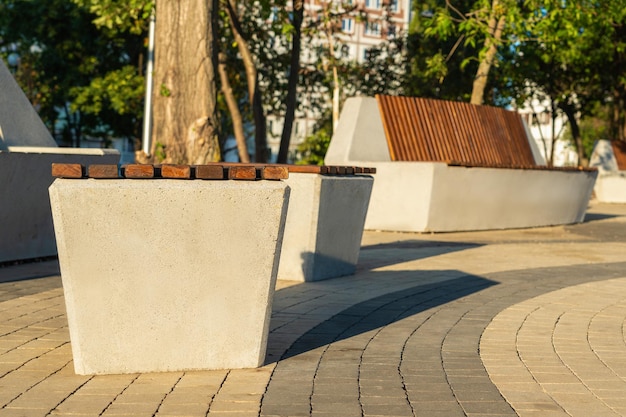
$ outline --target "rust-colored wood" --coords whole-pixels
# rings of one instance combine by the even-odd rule
[[[504,109],[488,106],[457,102],[409,97],[376,96],[392,161],[458,161],[469,164],[531,166],[535,164],[525,129],[519,114]]]
[[[127,164],[122,167],[122,173],[125,178],[139,179],[148,178],[155,178],[157,172],[154,166],[149,164]]]
[[[204,165],[199,165],[195,167],[195,178],[201,179],[214,180],[219,180],[226,179],[224,166],[220,164],[208,164]]]
[[[324,167],[316,165],[287,165],[288,169],[290,173],[303,173],[318,174],[322,173],[322,171]]]
[[[611,143],[613,151],[618,167],[619,171],[626,170],[626,142],[616,140],[612,140]]]
[[[180,165],[166,164],[161,166],[161,175],[163,178],[184,179],[191,179],[191,167],[188,165]]]
[[[114,179],[119,178],[119,166],[115,164],[93,164],[88,166],[88,171],[87,175],[91,178],[106,179]]]
[[[75,179],[83,177],[84,169],[81,164],[61,163],[52,163],[51,169],[51,173],[53,177],[60,178],[71,178]]]
[[[280,180],[289,178],[289,169],[285,166],[270,165],[260,168],[261,179],[270,180]]]
[[[257,180],[257,168],[253,165],[243,165],[239,166],[227,166],[228,172],[228,178],[234,180]]]

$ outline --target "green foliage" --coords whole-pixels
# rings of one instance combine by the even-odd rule
[[[103,27],[116,32],[127,32],[135,34],[142,34],[147,28],[147,23],[150,15],[154,7],[155,1],[151,0],[70,0],[81,7],[89,10],[93,15],[97,16],[93,21],[96,26]]]
[[[309,136],[297,147],[296,164],[301,165],[323,165],[325,155],[331,140],[331,135],[327,129],[321,129]]]
[[[144,50],[144,38],[132,33],[99,28],[92,23],[96,17],[85,6],[65,0],[1,0],[0,5],[0,54],[14,50],[20,55],[21,63],[15,77],[55,137],[66,136],[70,143],[78,144],[82,136],[94,134],[133,138],[140,137],[141,111],[133,102],[128,100],[128,85],[138,86],[143,80],[136,66]],[[117,89],[112,88],[112,82],[123,73],[126,84]],[[102,99],[95,98],[105,90],[105,84],[110,87]],[[75,103],[70,109],[69,103]]]

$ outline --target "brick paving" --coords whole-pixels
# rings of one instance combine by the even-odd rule
[[[326,416],[330,417],[355,416],[626,416],[626,344],[623,331],[626,311],[626,205],[593,205],[585,223],[578,225],[503,231],[431,234],[366,232],[356,275],[307,284],[279,281],[274,302],[266,365],[258,369],[180,372],[145,374],[83,376],[74,375],[61,281],[54,261],[0,268],[0,416]]]

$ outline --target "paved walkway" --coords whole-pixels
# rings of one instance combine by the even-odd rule
[[[274,303],[266,365],[258,369],[95,376],[74,375],[61,283],[55,261],[0,268],[0,416],[296,416],[447,416],[626,416],[626,344],[624,333],[626,310],[626,205],[593,205],[585,223],[571,226],[505,231],[436,234],[432,235],[366,232],[357,275],[308,284],[279,281]]]

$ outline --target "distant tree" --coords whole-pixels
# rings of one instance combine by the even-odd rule
[[[85,5],[61,0],[37,0],[29,1],[5,0],[0,3],[0,54],[6,55],[15,51],[20,57],[20,64],[15,75],[18,81],[46,124],[56,137],[71,145],[78,146],[85,136],[120,137],[135,139],[140,135],[141,113],[137,110],[143,98],[141,65],[144,48],[141,30],[133,33],[115,31],[94,26],[92,22],[95,17]],[[104,86],[113,84],[118,88],[110,89]],[[60,132],[56,126],[63,126]]]

